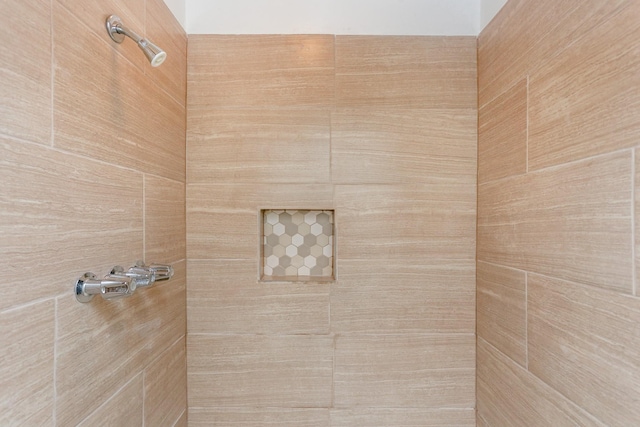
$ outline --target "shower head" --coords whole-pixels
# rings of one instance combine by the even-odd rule
[[[141,37],[136,33],[123,25],[121,19],[115,15],[110,15],[106,21],[106,27],[111,39],[117,43],[122,43],[126,35],[136,42],[139,47],[143,52],[153,67],[157,67],[163,63],[167,56],[166,52],[165,52],[156,45],[147,39]]]

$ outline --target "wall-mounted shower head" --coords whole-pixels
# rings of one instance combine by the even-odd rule
[[[110,15],[106,21],[106,28],[112,40],[118,43],[122,43],[126,35],[136,42],[154,68],[162,64],[166,58],[167,54],[155,44],[146,39],[141,37],[136,33],[123,25],[121,19],[115,15]]]

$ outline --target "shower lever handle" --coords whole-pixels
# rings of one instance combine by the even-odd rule
[[[85,273],[81,278],[77,280],[75,288],[76,299],[80,302],[87,303],[96,295],[100,295],[105,299],[115,299],[130,296],[135,290],[135,283],[130,277],[115,275],[106,275],[103,279],[99,279],[92,273]]]
[[[154,273],[155,277],[155,281],[160,281],[169,280],[174,274],[174,270],[172,266],[167,264],[155,264],[145,265],[143,261],[138,261],[133,269],[137,268],[150,270]]]

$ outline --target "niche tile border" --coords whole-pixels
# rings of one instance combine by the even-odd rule
[[[261,213],[262,222],[261,259],[261,281],[318,281],[325,282],[334,280],[334,210],[270,209],[263,209]]]

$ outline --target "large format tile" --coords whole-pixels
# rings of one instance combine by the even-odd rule
[[[384,109],[372,111],[363,109],[355,110],[340,110],[333,112],[331,126],[331,163],[332,182],[338,184],[357,184],[416,183],[437,178],[444,180],[464,181],[474,185],[476,173],[476,149],[477,121],[475,111],[437,110],[402,110]]]
[[[529,370],[548,384],[608,425],[635,425],[640,419],[640,407],[636,404],[640,392],[640,300],[634,297],[596,289],[537,275],[528,275],[528,308]]]
[[[61,153],[35,144],[28,144],[0,138],[0,170],[3,197],[0,201],[0,233],[2,237],[2,257],[5,263],[4,280],[0,287],[3,296],[0,300],[0,310],[40,298],[70,293],[75,280],[88,270],[103,274],[116,264],[131,262],[142,255],[142,174],[82,158]],[[24,275],[33,268],[37,262],[37,274]]]
[[[54,410],[54,380],[53,369],[54,363],[55,309],[53,299],[35,304],[0,313],[0,393],[0,425],[52,425]]]
[[[106,162],[181,181],[185,179],[185,120],[184,107],[157,86],[139,69],[116,53],[111,46],[92,33],[78,33],[79,21],[64,8],[60,6],[54,9],[55,37],[54,145],[59,148]]]
[[[0,39],[2,43],[0,49],[0,100],[0,134],[7,135],[40,143],[51,144],[51,70],[52,66],[51,47],[51,0],[36,0],[27,2],[20,0],[7,0],[2,3],[2,14],[8,18],[0,30]]]
[[[331,411],[331,427],[353,427],[358,426],[383,427],[475,427],[475,412],[474,408],[464,409],[439,409],[417,408],[388,409],[384,408],[359,408],[355,409],[336,409]]]
[[[341,107],[432,108],[445,109],[449,108],[476,109],[476,39],[472,37],[420,37],[366,36],[336,36],[336,106]]]
[[[108,399],[105,403],[88,417],[78,424],[78,427],[107,427],[111,426],[126,427],[138,427],[143,425],[143,413],[146,409],[143,403],[143,378],[142,374],[138,374],[135,378],[128,383],[113,396]],[[155,426],[160,426],[160,424],[152,424]]]
[[[632,291],[632,265],[631,172],[632,168],[631,151],[616,153],[537,172],[480,185],[478,197],[478,258],[485,261],[629,293]]]
[[[329,286],[325,284],[275,283],[258,283],[257,265],[252,260],[189,260],[189,283],[187,300],[188,322],[189,333],[301,334],[327,334],[329,329]]]
[[[475,187],[466,183],[444,183],[435,181],[431,184],[383,185],[363,185],[359,186],[341,185],[335,187],[335,196],[337,248],[338,259],[384,259],[403,260],[412,264],[430,257],[442,260],[474,260],[475,225],[476,211]]]
[[[185,262],[174,265],[176,271],[172,280],[156,283],[151,288],[140,289],[132,296],[125,299],[106,301],[97,296],[88,304],[79,304],[71,294],[58,298],[56,388],[58,403],[56,413],[58,425],[73,425],[82,420],[111,396],[128,380],[144,369],[152,358],[164,351],[185,334]]]
[[[145,425],[157,427],[172,427],[187,407],[186,354],[186,341],[184,337],[175,343],[161,356],[145,369],[144,376],[144,391]]]
[[[477,376],[477,410],[480,417],[492,426],[535,427],[573,427],[577,426],[592,427],[604,427],[604,425],[593,418],[566,398],[494,348],[480,337],[478,341]]]
[[[302,408],[298,409],[285,408],[197,408],[189,407],[189,426],[223,427],[235,426],[252,427],[330,427],[329,409]]]
[[[636,145],[640,134],[640,53],[637,48],[637,41],[640,36],[640,3],[631,1],[622,7],[602,25],[594,27],[588,35],[572,44],[543,68],[531,74],[529,89],[529,169],[534,170]]]
[[[331,288],[331,331],[338,333],[475,333],[474,309],[475,305],[475,270],[473,261],[428,260],[415,264],[377,259],[379,260],[343,260],[339,262],[339,279]]]
[[[478,118],[478,181],[481,183],[496,179],[527,172],[527,97],[528,83],[527,79],[523,79],[507,90],[491,102],[480,108]]]
[[[188,361],[189,407],[244,407],[327,408],[331,403],[331,397],[333,362],[333,336],[298,335],[294,336],[238,335],[196,335],[190,334],[188,340]]]
[[[526,278],[526,273],[524,272],[482,262],[478,262],[477,267],[477,334],[512,359],[524,367],[526,367]]]
[[[145,175],[144,179],[145,197],[145,221],[144,225],[145,233],[145,260],[149,263],[172,263],[186,258],[186,241],[185,184],[183,183],[149,175]]]
[[[262,244],[262,222],[261,209],[314,209],[318,210],[333,209],[333,189],[331,185],[300,184],[264,185],[249,184],[225,185],[187,185],[187,242],[189,259],[238,259],[255,260],[256,266],[259,259],[259,250]]]
[[[208,108],[202,111],[190,111],[188,135],[188,183],[328,183],[330,179],[330,165],[331,125],[329,111],[307,110],[291,110],[287,111],[267,110],[220,110]]]
[[[188,84],[190,113],[202,109],[233,107],[287,108],[331,108],[333,104],[334,88],[333,36],[319,35],[293,35],[197,36],[189,38],[188,61],[189,65]]]
[[[334,384],[334,408],[348,408],[356,406],[368,407],[473,408],[475,403],[475,338],[474,334],[462,335],[428,335],[409,334],[405,335],[373,335],[363,336],[341,335],[336,338]]]

